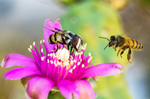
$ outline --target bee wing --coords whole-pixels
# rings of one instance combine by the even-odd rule
[[[133,38],[137,40],[141,40],[140,41],[150,36],[149,35],[148,33],[143,33],[143,30],[141,25],[137,25],[139,26],[135,26],[131,28],[128,32],[125,32],[125,33],[129,38]]]
[[[139,33],[142,33],[140,31],[142,30],[142,26],[140,25],[136,26],[135,26],[130,29],[126,31],[125,30],[125,34],[129,37],[134,37],[135,38],[139,36]]]

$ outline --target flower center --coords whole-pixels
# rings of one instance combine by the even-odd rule
[[[56,54],[57,58],[62,61],[64,62],[68,60],[69,58],[69,51],[65,48],[61,48],[63,49],[58,49],[58,50]]]
[[[80,77],[86,68],[86,67],[91,60],[92,58],[90,53],[89,56],[85,57],[84,55],[85,47],[86,49],[86,44],[83,46],[82,47],[80,52],[79,53],[76,51],[70,55],[68,49],[64,48],[59,48],[57,52],[53,51],[53,49],[50,53],[47,48],[48,48],[43,39],[43,43],[46,50],[46,55],[43,51],[42,42],[40,42],[40,54],[38,51],[35,45],[35,43],[33,43],[33,47],[35,48],[35,52],[32,47],[31,45],[29,49],[29,50],[32,54],[35,59],[36,62],[42,74],[42,76],[46,77],[56,82],[57,82],[64,79],[68,80],[72,80],[73,81],[77,79],[80,79]]]

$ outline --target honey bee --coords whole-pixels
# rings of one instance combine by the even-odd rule
[[[139,51],[143,49],[143,45],[138,41],[134,39],[128,38],[122,36],[118,36],[114,37],[116,36],[111,36],[110,39],[103,37],[98,37],[100,38],[107,39],[109,41],[108,45],[104,48],[104,51],[107,47],[107,46],[112,47],[115,49],[116,52],[116,48],[119,48],[119,50],[117,54],[117,56],[118,56],[120,52],[120,56],[122,59],[122,55],[126,49],[130,49],[128,50],[127,59],[128,60],[130,64],[131,62],[130,63],[131,57],[131,49],[138,50]]]
[[[69,46],[71,46],[71,51],[70,49],[71,53],[75,50],[73,49],[78,50],[81,44],[82,45],[83,45],[83,41],[81,37],[79,35],[75,34],[70,31],[64,30],[60,30],[56,28],[54,29],[56,30],[50,30],[55,33],[53,34],[51,34],[48,39],[49,43],[52,44],[57,44],[57,48],[56,52],[58,49],[58,44],[67,45],[67,49],[69,50]]]

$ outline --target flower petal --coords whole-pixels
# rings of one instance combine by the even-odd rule
[[[25,95],[26,99],[31,99],[33,98],[29,97],[27,93],[25,91]]]
[[[32,76],[28,76],[21,79],[21,82],[23,85],[25,87],[29,81],[33,78],[37,76],[38,75],[30,75]]]
[[[45,21],[44,28],[49,28],[47,29],[54,30],[54,26],[51,20],[49,19],[48,19]],[[53,35],[53,32],[51,30],[52,33]]]
[[[58,19],[54,22],[53,26],[54,24],[54,27],[60,30],[62,30],[61,23],[60,25],[60,20]]]
[[[90,61],[87,66],[88,67],[94,66],[93,65],[92,61]],[[95,75],[94,77],[91,77],[96,81],[98,81],[98,79]],[[84,56],[83,59],[84,60],[88,57],[86,56]],[[86,78],[89,79],[89,78],[90,77]]]
[[[11,53],[11,54],[6,55],[2,61],[1,64],[2,68],[6,68],[14,66],[19,66],[30,67],[36,69],[38,69],[38,65],[37,67],[35,60],[33,58],[23,55],[15,53]]]
[[[28,83],[27,89],[26,89],[28,96],[32,98],[33,99],[47,99],[49,91],[50,91],[52,87],[54,87],[55,84],[52,80],[45,78],[37,76],[37,77],[32,78]]]
[[[96,94],[92,88],[89,82],[85,80],[78,80],[74,82],[78,89],[80,93],[81,97],[78,99],[95,99],[97,95]]]
[[[54,25],[50,19],[48,19],[45,21],[44,30],[44,37],[45,43],[48,47],[48,49],[49,53],[52,49],[53,51],[53,48],[57,45],[55,44],[49,44],[48,40],[50,35],[54,33],[55,32],[50,31],[53,30],[55,30],[55,26],[59,27],[57,26],[60,26],[58,24],[61,24],[57,22],[55,23],[56,25]],[[57,24],[56,24],[56,23],[57,23]]]
[[[79,98],[80,96],[80,94],[75,84],[72,82],[68,80],[61,80],[60,83],[59,81],[57,85],[60,92],[65,98],[69,99],[73,99],[72,94],[75,98]]]
[[[52,50],[53,50],[54,44],[49,44],[48,40],[50,35],[54,33],[55,32],[50,31],[49,29],[50,29],[53,28],[53,24],[50,19],[49,19],[45,21],[44,30],[44,38],[46,46],[49,46],[47,47],[49,52]],[[52,30],[53,30],[54,29],[52,29]],[[48,28],[48,29],[47,29],[47,28]]]
[[[117,74],[124,72],[119,69],[123,68],[123,66],[117,63],[103,63],[105,64],[101,64],[93,66],[92,66],[86,69],[85,70],[80,78],[80,79],[83,78],[97,76],[109,76]]]
[[[17,80],[27,76],[36,75],[41,75],[41,72],[35,69],[27,67],[17,67],[19,68],[15,68],[11,70],[4,74],[4,77],[7,79],[13,80]]]

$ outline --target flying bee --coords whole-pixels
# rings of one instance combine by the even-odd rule
[[[75,50],[78,50],[81,44],[82,45],[83,45],[83,41],[81,37],[78,35],[66,30],[60,30],[56,28],[54,29],[56,30],[50,30],[55,33],[51,35],[50,35],[48,39],[49,43],[52,44],[57,44],[57,51],[58,49],[58,44],[67,45],[68,50],[69,50],[69,46],[71,46],[71,54],[75,48]]]
[[[108,45],[104,48],[104,51],[107,47],[107,46],[112,47],[115,49],[116,52],[116,48],[119,48],[119,50],[117,54],[118,57],[119,54],[119,52],[122,59],[122,55],[126,49],[130,49],[128,51],[127,58],[130,63],[132,62],[130,62],[131,58],[131,49],[138,50],[139,50],[139,51],[143,49],[143,45],[138,41],[134,39],[128,38],[122,36],[118,36],[114,37],[116,36],[111,36],[110,39],[103,37],[98,37],[100,38],[107,39],[109,41]]]

